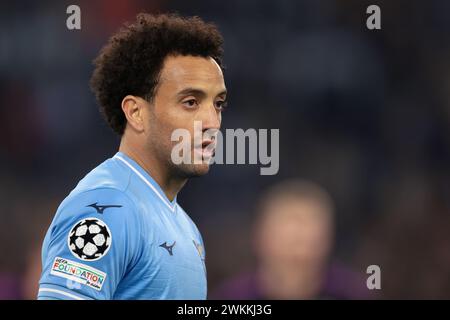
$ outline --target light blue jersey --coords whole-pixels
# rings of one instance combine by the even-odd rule
[[[43,270],[40,281],[38,299],[206,299],[206,281],[205,256],[202,238],[194,223],[175,200],[170,202],[158,185],[145,170],[125,154],[119,152],[112,158],[108,159],[85,176],[59,207],[44,240],[42,252]]]

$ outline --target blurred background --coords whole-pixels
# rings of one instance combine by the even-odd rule
[[[86,173],[117,151],[119,141],[100,116],[88,83],[93,67],[91,62],[110,35],[139,12],[177,12],[183,15],[197,15],[218,25],[225,39],[225,77],[229,93],[229,108],[223,116],[223,128],[280,128],[280,170],[276,176],[260,176],[258,165],[215,165],[207,176],[189,181],[177,199],[202,231],[206,247],[209,298],[302,299],[404,298],[409,299],[450,298],[450,1],[285,0],[171,1],[167,0],[91,1],[0,1],[0,127],[0,299],[35,299],[40,271],[40,248],[47,228],[59,204]],[[66,9],[72,3],[81,7],[81,30],[69,31],[66,27]],[[373,3],[381,7],[381,30],[368,30],[366,8]],[[381,270],[381,290],[367,290],[368,265],[378,265]]]

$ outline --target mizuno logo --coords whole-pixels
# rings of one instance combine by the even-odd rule
[[[102,214],[105,209],[112,208],[119,208],[123,206],[121,205],[97,205],[98,202],[91,204],[86,207],[91,207],[96,209],[97,213]]]
[[[171,245],[169,246],[168,247],[167,242],[165,242],[160,245],[159,246],[167,250],[170,255],[173,256],[173,252],[172,252],[174,245],[175,247],[176,241],[173,241],[175,242]]]

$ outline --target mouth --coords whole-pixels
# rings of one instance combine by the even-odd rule
[[[204,149],[208,147],[209,145],[214,144],[215,144],[215,139],[211,139],[207,140],[204,140],[201,145],[202,149]]]
[[[203,160],[207,160],[211,158],[214,154],[216,145],[215,139],[211,139],[207,140],[204,140],[201,145],[196,148],[195,149],[196,152],[200,154],[201,154]]]

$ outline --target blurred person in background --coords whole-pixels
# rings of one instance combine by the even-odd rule
[[[365,286],[366,282],[364,278],[357,275],[344,266],[332,261],[330,257],[333,246],[334,230],[334,204],[329,194],[321,187],[311,182],[293,179],[284,181],[272,187],[262,195],[258,210],[254,233],[254,250],[258,264],[254,272],[241,275],[227,282],[218,289],[211,297],[221,299],[346,299],[369,298],[369,291]]]

